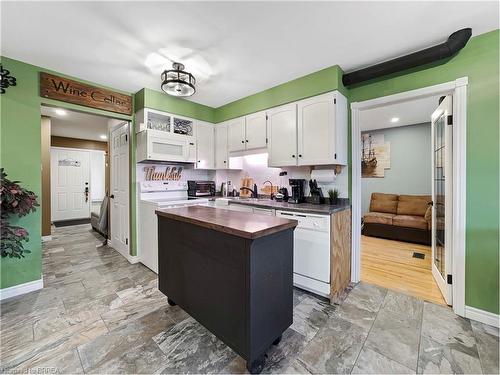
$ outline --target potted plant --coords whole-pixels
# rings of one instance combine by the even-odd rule
[[[338,204],[339,193],[338,189],[329,189],[328,192],[330,203],[330,205],[334,205]]]
[[[27,253],[31,252],[24,248],[23,242],[28,242],[29,239],[27,230],[19,226],[12,225],[8,220],[11,215],[15,215],[22,217],[36,210],[35,207],[39,206],[36,195],[32,192],[20,186],[18,181],[13,181],[9,180],[3,168],[0,168],[0,199],[1,203],[0,222],[1,242],[0,247],[1,253],[1,257],[22,258]]]

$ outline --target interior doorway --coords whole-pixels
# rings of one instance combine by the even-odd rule
[[[432,273],[432,155],[431,151],[432,139],[431,115],[439,103],[440,96],[431,96],[373,108],[360,113],[361,144],[361,202],[362,210],[361,247],[361,280],[439,304],[445,304],[442,294]]]
[[[106,240],[111,237],[111,227],[112,219],[109,212],[110,187],[120,175],[111,176],[110,173],[113,163],[110,156],[110,149],[108,142],[111,133],[117,123],[123,122],[102,116],[60,108],[41,106],[42,119],[41,126],[42,137],[42,239],[50,240],[54,228],[78,225],[85,225]],[[121,169],[126,169],[126,183],[128,184],[129,155],[127,142],[126,157],[120,160]],[[121,213],[121,222],[126,221],[128,237],[128,223],[129,209],[127,188],[126,208]]]
[[[360,102],[351,103],[352,115],[352,248],[352,282],[359,282],[362,278],[361,272],[362,254],[362,237],[361,232],[363,224],[362,203],[362,166],[361,117],[363,112],[392,104],[396,104],[413,100],[451,95],[453,99],[451,112],[453,127],[453,135],[450,146],[453,151],[449,159],[451,173],[446,184],[450,190],[446,195],[446,200],[450,203],[452,208],[445,216],[450,218],[447,222],[445,231],[448,235],[446,242],[446,251],[451,260],[447,267],[446,282],[451,290],[450,297],[446,302],[453,305],[454,312],[465,317],[465,197],[466,185],[465,181],[466,159],[466,110],[467,88],[468,78],[464,77],[451,82]],[[435,206],[431,210],[434,221],[432,225],[436,225]],[[435,260],[436,254],[431,252],[431,261]],[[433,164],[432,176],[436,172]],[[431,241],[436,241],[433,234]],[[433,272],[434,281],[437,275]]]

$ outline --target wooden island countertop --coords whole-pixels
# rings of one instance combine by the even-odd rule
[[[156,210],[156,214],[162,217],[196,225],[229,234],[248,239],[255,239],[288,229],[296,227],[298,223],[296,220],[285,219],[272,216],[257,215],[249,213],[217,209],[217,208],[202,206],[189,206],[186,207]]]

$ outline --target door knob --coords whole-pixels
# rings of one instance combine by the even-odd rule
[[[113,195],[112,193],[110,196],[111,199],[114,199],[115,197],[114,193]]]

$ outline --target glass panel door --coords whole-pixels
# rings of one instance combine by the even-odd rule
[[[452,227],[452,181],[451,177],[452,169],[452,97],[447,95],[442,101],[432,116],[432,197],[433,201],[432,218],[432,252],[433,260],[432,269],[433,275],[441,291],[446,302],[451,305],[452,299],[451,277],[452,273],[452,266],[451,235],[450,230]]]

